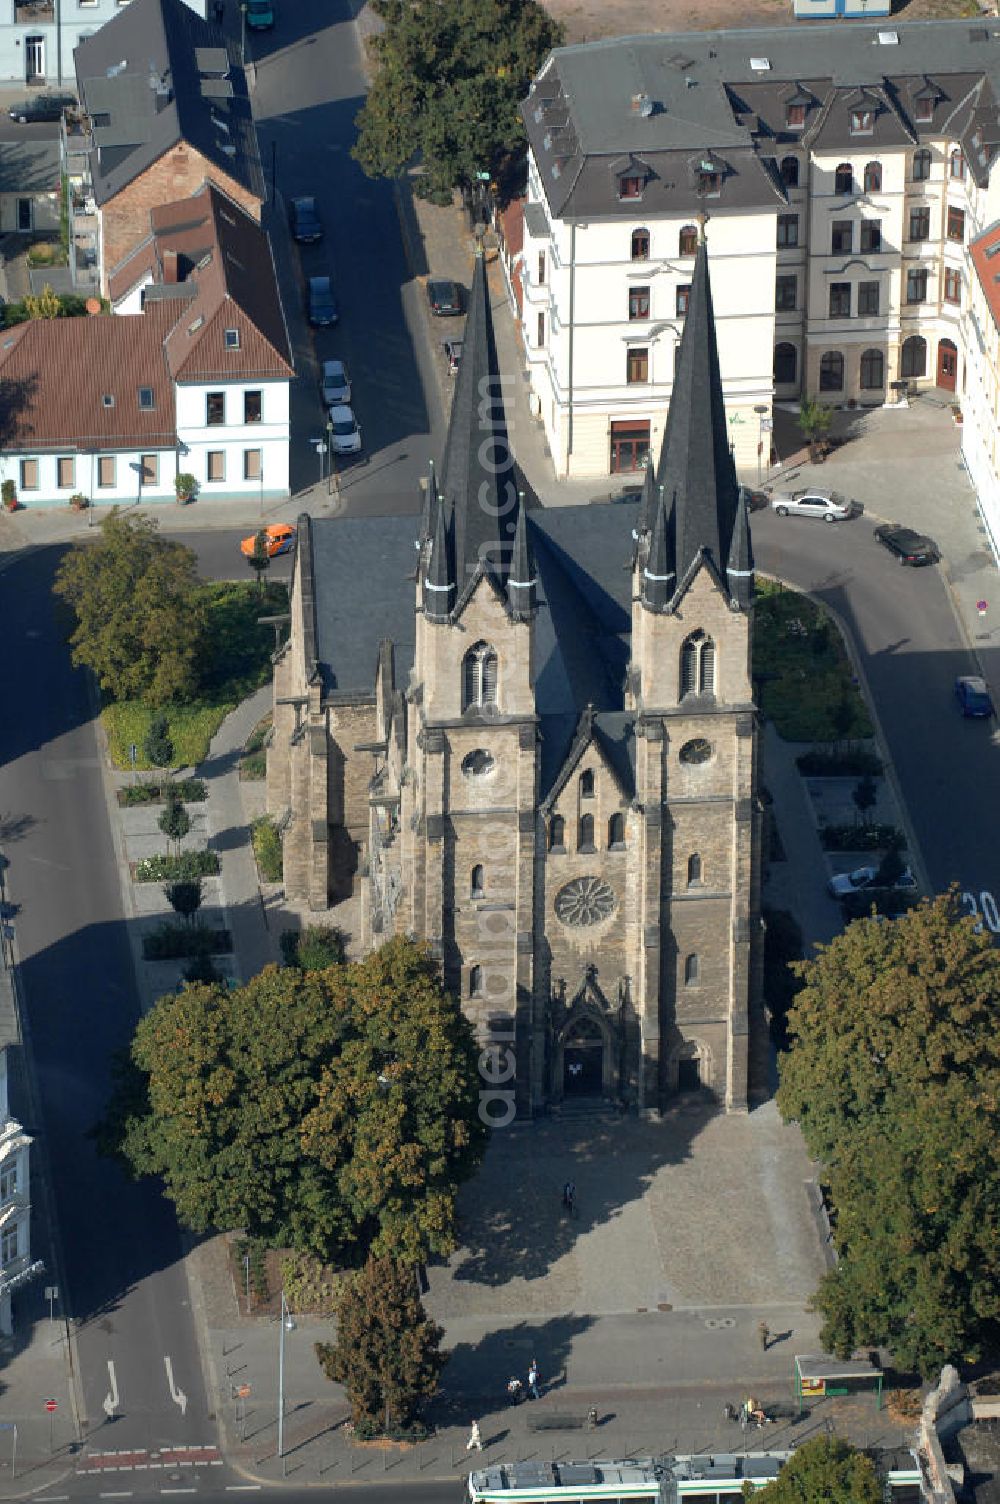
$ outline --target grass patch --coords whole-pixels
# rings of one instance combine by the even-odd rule
[[[133,874],[135,882],[190,880],[200,877],[219,875],[220,865],[218,853],[211,850],[185,851],[177,855],[163,854],[145,858],[134,864]]]
[[[240,778],[249,781],[259,781],[266,778],[266,748],[269,739],[273,716],[269,713],[258,724],[251,733],[244,746],[239,765]]]
[[[267,1266],[267,1247],[260,1239],[237,1238],[230,1243],[231,1266],[237,1286],[245,1300],[247,1287],[247,1260],[249,1260],[249,1284],[251,1305],[266,1306],[271,1298]]]
[[[191,925],[167,922],[143,937],[143,955],[146,960],[163,960],[186,959],[215,954],[229,954],[232,950],[232,939],[227,929],[216,929],[202,923]]]
[[[287,588],[279,582],[270,582],[261,594],[253,581],[206,581],[201,588],[209,619],[207,640],[211,647],[211,658],[204,671],[201,697],[195,702],[163,706],[177,766],[195,766],[207,757],[210,743],[225,718],[246,697],[269,681],[274,640],[272,627],[259,625],[257,617],[287,611]],[[143,753],[154,710],[140,700],[107,704],[101,714],[114,767],[130,769],[130,746],[137,747],[136,769],[151,769]]]
[[[270,816],[264,815],[254,821],[251,828],[253,848],[260,877],[264,882],[281,882],[283,869],[281,840],[276,825]]]
[[[841,748],[813,749],[795,759],[800,772],[806,777],[881,776],[884,771],[881,759],[867,748],[850,746]]]
[[[872,727],[838,631],[828,614],[808,598],[770,581],[758,581],[753,631],[754,676],[759,682],[759,708],[772,720],[780,736],[791,741],[859,740],[872,736]]]

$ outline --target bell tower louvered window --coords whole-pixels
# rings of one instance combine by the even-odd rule
[[[463,671],[463,709],[497,705],[498,669],[496,653],[487,643],[481,642],[474,645],[465,656]]]

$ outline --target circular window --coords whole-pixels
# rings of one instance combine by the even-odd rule
[[[573,880],[558,891],[554,902],[555,912],[560,921],[569,926],[584,926],[596,924],[608,918],[614,912],[616,901],[613,889],[604,881],[594,876],[583,876]]]
[[[680,748],[679,755],[680,762],[689,765],[701,764],[707,762],[712,754],[712,746],[705,738],[696,738],[687,742]]]
[[[484,749],[476,749],[464,758],[461,765],[463,775],[468,778],[485,778],[495,771],[495,761],[491,754]]]

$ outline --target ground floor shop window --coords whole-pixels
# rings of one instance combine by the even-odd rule
[[[650,422],[611,422],[610,469],[612,473],[642,471],[648,462],[650,441]]]

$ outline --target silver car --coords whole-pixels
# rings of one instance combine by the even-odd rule
[[[816,518],[828,523],[844,520],[860,515],[864,510],[861,504],[834,491],[828,492],[807,488],[790,493],[777,494],[772,498],[771,507],[778,515]]]
[[[329,432],[331,449],[338,454],[358,453],[362,447],[361,431],[350,405],[343,404],[331,407],[329,414]]]

